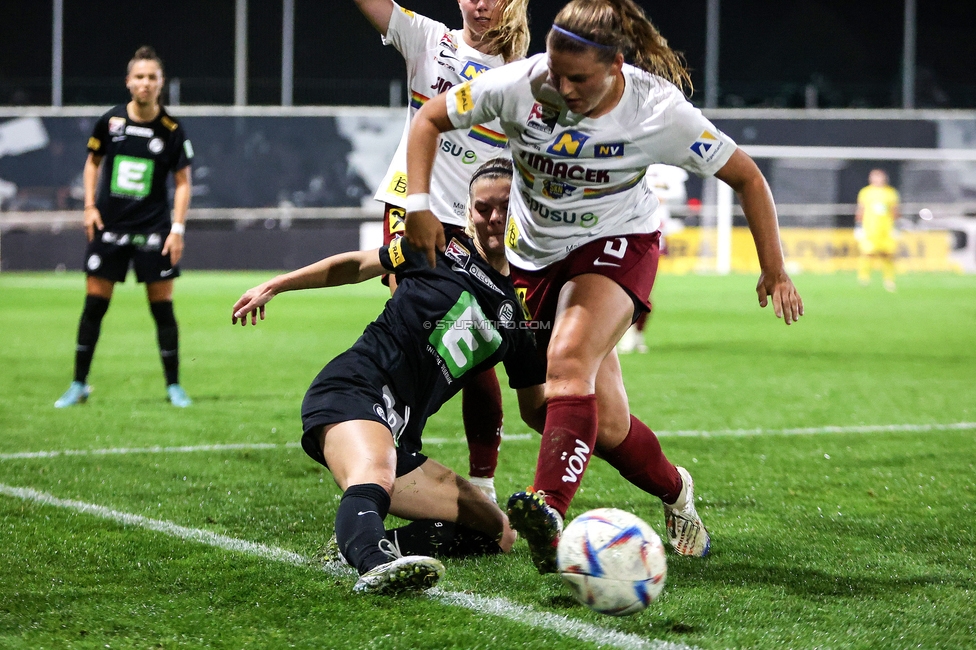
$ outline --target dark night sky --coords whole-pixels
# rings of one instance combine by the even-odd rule
[[[816,83],[822,106],[896,106],[900,100],[902,0],[722,0],[721,77],[722,105],[802,106],[804,86]],[[116,0],[65,0],[65,103],[109,103],[126,98],[121,79],[126,61],[140,44],[153,44],[166,62],[168,76],[181,78],[184,103],[231,103],[233,96],[234,0],[123,2]],[[393,49],[381,47],[378,36],[349,0],[296,0],[296,103],[386,103],[388,80],[403,78],[403,62]],[[976,107],[976,41],[970,34],[976,22],[976,0],[918,0],[918,106]],[[9,0],[0,4],[0,103],[49,103],[51,1]],[[281,3],[275,0],[250,0],[250,103],[276,104],[280,94]],[[641,4],[674,48],[684,52],[699,91],[703,85],[706,0],[661,1],[645,0]],[[563,2],[530,0],[534,52],[541,51],[546,30]],[[455,26],[461,22],[453,0],[412,0],[407,7]]]

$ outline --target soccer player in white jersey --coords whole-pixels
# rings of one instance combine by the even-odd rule
[[[651,429],[631,415],[614,346],[637,314],[647,309],[659,252],[658,200],[643,179],[649,163],[672,164],[702,176],[714,175],[736,190],[755,240],[762,271],[756,288],[761,307],[772,301],[775,314],[790,325],[803,313],[802,301],[784,267],[775,208],[769,187],[755,163],[686,100],[680,87],[691,87],[683,62],[632,0],[573,0],[560,11],[547,38],[547,52],[487,73],[428,102],[415,118],[409,137],[406,236],[413,247],[426,250],[432,264],[435,250],[444,246],[442,230],[427,206],[430,172],[440,133],[499,118],[518,172],[511,194],[506,246],[515,285],[524,296],[526,311],[539,322],[541,334],[551,322],[549,341],[539,340],[539,349],[547,349],[547,416],[533,488],[512,496],[507,505],[512,526],[527,539],[533,560],[541,573],[555,570],[555,548],[566,512],[594,450],[637,487],[663,500],[670,545],[680,554],[701,557],[708,553],[711,540],[695,509],[691,475],[668,461]]]
[[[429,99],[504,63],[523,58],[528,48],[527,0],[458,0],[463,26],[454,30],[441,23],[399,6],[391,0],[356,0],[358,7],[383,37],[384,44],[393,45],[406,59],[409,99],[406,128],[393,160],[375,195],[376,199],[384,203],[384,245],[403,233],[406,192],[406,144],[411,118]],[[462,231],[465,227],[468,182],[478,165],[507,151],[507,139],[495,119],[482,124],[472,124],[468,129],[445,134],[440,138],[431,181],[431,211],[442,223]],[[470,380],[462,395],[463,420],[469,448],[469,474],[472,482],[495,500],[494,475],[497,464],[503,418],[500,385],[493,368]],[[388,274],[384,279],[395,292],[396,277]]]

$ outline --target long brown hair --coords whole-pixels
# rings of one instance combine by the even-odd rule
[[[530,38],[527,9],[528,0],[500,0],[494,11],[502,11],[501,17],[498,24],[485,32],[481,40],[488,45],[487,52],[497,56],[502,56],[506,63],[524,58],[527,52]]]
[[[553,29],[547,35],[547,47],[557,51],[580,52],[590,49],[595,52],[598,60],[609,63],[620,53],[628,63],[667,80],[689,93],[694,89],[683,56],[670,48],[666,40],[646,16],[642,8],[632,0],[572,0],[558,14],[553,25],[566,31],[569,35]]]

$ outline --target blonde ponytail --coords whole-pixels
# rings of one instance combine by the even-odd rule
[[[527,52],[530,38],[527,12],[528,0],[501,0],[495,11],[502,10],[501,18],[496,26],[486,31],[481,42],[487,44],[487,52],[496,56],[502,56],[506,63],[524,58]]]
[[[553,26],[560,28],[551,30],[547,38],[547,47],[558,51],[581,52],[587,49],[595,51],[598,60],[608,62],[613,60],[617,54],[622,54],[627,62],[646,71],[664,78],[690,94],[694,89],[683,56],[670,48],[666,40],[646,16],[642,8],[632,0],[573,0],[558,13]]]

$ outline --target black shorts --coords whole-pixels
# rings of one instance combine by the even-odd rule
[[[421,433],[425,419],[397,398],[395,389],[390,387],[390,382],[376,366],[374,361],[353,348],[336,357],[317,376],[306,393],[302,406],[303,434],[302,447],[312,459],[327,467],[319,442],[321,427],[353,420],[369,420],[378,422],[390,429],[397,451],[396,477],[402,476],[422,465],[428,459],[421,451]]]
[[[85,270],[87,275],[99,277],[114,282],[124,282],[130,265],[134,267],[138,282],[148,283],[175,278],[180,275],[179,267],[171,264],[170,256],[160,254],[168,233],[134,234],[97,231],[95,239],[87,244],[85,259]]]

